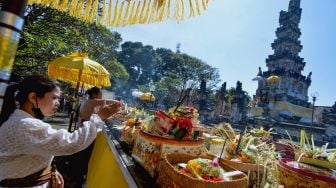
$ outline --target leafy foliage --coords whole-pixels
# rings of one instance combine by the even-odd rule
[[[212,67],[198,59],[190,56],[186,54],[176,53],[168,49],[161,48],[155,49],[151,46],[145,46],[140,42],[126,42],[121,45],[121,51],[118,60],[123,63],[130,75],[130,83],[127,87],[128,89],[137,88],[141,89],[142,88],[148,89],[148,85],[155,82],[156,90],[154,93],[160,99],[159,103],[164,104],[166,108],[176,105],[178,99],[180,94],[185,87],[188,80],[194,80],[196,88],[200,84],[201,80],[205,80],[207,83],[209,92],[214,88],[219,81],[218,69]]]
[[[48,62],[60,56],[69,54],[75,51],[83,51],[88,53],[90,58],[100,63],[107,68],[108,72],[116,73],[111,75],[113,79],[127,80],[129,76],[122,65],[116,60],[117,54],[116,50],[119,46],[122,39],[119,33],[112,32],[102,25],[88,24],[69,16],[66,14],[50,8],[33,5],[27,8],[25,16],[25,25],[23,29],[21,41],[20,40],[12,76],[12,80],[19,80],[27,75],[36,74],[47,73],[47,62]],[[113,70],[118,69],[118,72]]]
[[[166,77],[157,82],[156,87],[157,88],[155,93],[160,101],[159,102],[163,104],[167,110],[170,107],[174,106],[177,104],[177,100],[179,97],[180,92],[179,88],[182,84],[181,80],[176,77]]]

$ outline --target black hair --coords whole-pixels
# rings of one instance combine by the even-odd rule
[[[14,111],[16,108],[16,101],[18,104],[20,108],[24,105],[28,98],[29,93],[33,92],[36,93],[37,97],[41,98],[45,95],[44,94],[49,92],[56,88],[56,87],[60,87],[60,84],[56,81],[48,77],[40,75],[34,75],[26,78],[19,84],[13,84],[8,86],[6,90],[3,102],[2,110],[0,116],[0,125],[5,122]]]
[[[91,88],[86,91],[86,92],[89,96],[90,100],[91,99],[95,96],[99,94],[101,91],[102,90],[98,87],[95,86]]]

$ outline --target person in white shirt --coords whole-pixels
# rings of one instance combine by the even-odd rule
[[[82,121],[86,121],[91,118],[90,117],[94,111],[94,109],[98,107],[99,108],[104,105],[107,104],[119,103],[120,101],[115,100],[111,99],[103,99],[102,96],[103,96],[101,88],[95,86],[87,90],[86,93],[88,94],[89,98],[85,102],[81,108],[80,111],[80,117]]]
[[[66,172],[64,172],[66,176],[67,181],[75,187],[81,186],[85,180],[88,170],[88,165],[94,146],[94,140],[87,148],[81,151],[70,156],[63,157],[67,165],[70,170]],[[119,103],[121,102],[111,99],[103,99],[102,89],[98,87],[94,86],[86,91],[86,94],[90,97],[81,106],[79,116],[81,120],[79,127],[82,126],[82,122],[89,120],[95,110],[99,109],[105,105],[109,105],[115,103]]]
[[[4,99],[3,108],[0,115],[0,187],[32,187],[36,188],[53,187],[64,187],[64,182],[62,176],[50,167],[52,161],[54,156],[65,155],[70,155],[88,147],[95,138],[99,129],[104,125],[104,120],[120,110],[121,103],[115,103],[101,107],[97,113],[92,115],[89,121],[84,122],[82,127],[70,133],[64,129],[57,130],[52,128],[51,125],[42,121],[44,116],[51,116],[56,112],[59,105],[59,98],[61,93],[59,83],[47,77],[37,75],[28,77],[19,84],[8,86]],[[19,108],[15,109],[17,100]]]

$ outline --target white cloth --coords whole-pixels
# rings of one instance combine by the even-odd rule
[[[49,182],[47,182],[43,184],[38,186],[28,187],[23,187],[26,188],[50,188]],[[0,188],[7,188],[9,187],[4,187],[0,186]]]
[[[51,125],[33,117],[29,114],[21,110],[17,109],[10,117],[0,128],[0,181],[9,178],[21,178],[32,174],[47,167],[51,162],[54,156],[69,155],[82,150],[89,146],[95,138],[99,129],[101,129],[104,123],[96,114],[92,114],[90,121],[84,122],[83,127],[71,133],[63,129],[57,130],[52,128]]]

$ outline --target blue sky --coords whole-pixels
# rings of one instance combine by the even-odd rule
[[[243,90],[249,91],[250,96],[254,94],[257,87],[257,83],[251,80],[257,75],[259,65],[264,70],[266,70],[265,58],[272,53],[271,44],[275,38],[275,31],[278,26],[279,12],[288,8],[289,0],[213,0],[209,6],[208,10],[198,17],[183,21],[179,24],[174,21],[166,21],[162,23],[131,26],[122,28],[112,29],[122,34],[123,41],[139,41],[146,45],[151,45],[155,48],[161,47],[171,49],[175,51],[177,43],[181,43],[181,51],[195,57],[200,59],[214,67],[218,68],[222,82],[226,81],[229,87],[234,87],[237,80],[243,81]],[[312,70],[312,84],[309,89],[308,95],[316,91],[320,94],[315,105],[331,106],[336,100],[336,85],[334,82],[336,74],[336,0],[301,0],[301,6],[303,9],[300,26],[302,34],[300,38],[303,49],[300,54],[307,64],[302,74],[306,75]]]

